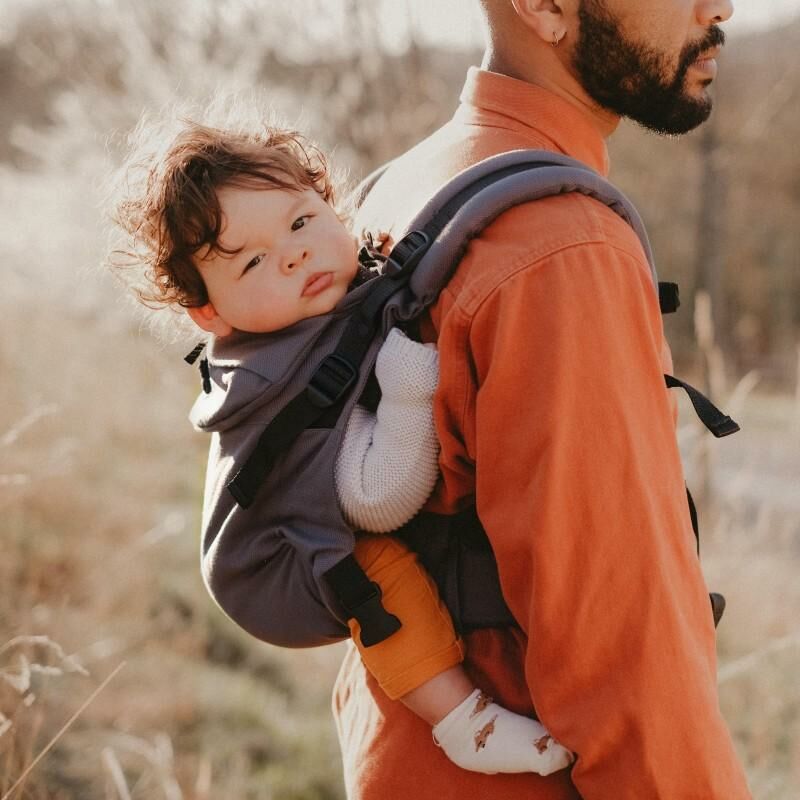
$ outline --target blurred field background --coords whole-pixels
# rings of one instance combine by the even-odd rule
[[[177,100],[206,101],[213,93],[258,90],[284,117],[310,131],[356,179],[427,133],[452,114],[466,67],[480,59],[475,46],[431,41],[394,2],[395,29],[369,0],[271,2],[158,0],[4,0],[0,22],[0,224],[5,279],[0,299],[0,511],[0,798],[33,765],[11,797],[62,800],[334,799],[344,797],[328,698],[342,648],[286,653],[252,641],[223,618],[206,596],[198,571],[198,533],[205,440],[192,432],[185,417],[197,387],[197,373],[182,362],[186,343],[154,338],[116,284],[98,267],[106,250],[104,185],[141,110],[162,110]],[[736,34],[723,57],[715,123],[680,141],[655,139],[626,124],[612,141],[613,179],[635,199],[648,224],[663,278],[682,283],[684,306],[667,324],[679,374],[706,387],[745,429],[731,440],[710,443],[685,413],[680,433],[689,479],[702,501],[704,568],[711,586],[728,597],[729,609],[719,631],[721,701],[757,800],[795,800],[800,794],[800,400],[798,365],[800,354],[800,22],[780,18],[771,30]]]

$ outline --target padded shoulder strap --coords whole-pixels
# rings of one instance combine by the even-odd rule
[[[490,157],[462,171],[436,192],[412,221],[405,236],[398,242],[389,258],[389,268],[414,271],[410,284],[416,296],[425,304],[433,302],[461,259],[469,242],[502,213],[519,204],[559,194],[578,192],[604,203],[632,227],[640,240],[652,272],[654,291],[658,282],[652,250],[642,221],[635,208],[625,195],[589,167],[571,158],[547,151],[533,150],[518,150]],[[363,185],[362,199],[377,179],[374,172]],[[413,263],[406,263],[410,253]]]

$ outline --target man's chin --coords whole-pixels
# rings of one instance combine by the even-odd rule
[[[626,115],[629,119],[650,131],[664,136],[678,136],[686,134],[697,128],[709,119],[714,103],[704,87],[697,91],[685,94],[680,102],[666,114],[663,107],[659,108],[642,109],[641,113]]]

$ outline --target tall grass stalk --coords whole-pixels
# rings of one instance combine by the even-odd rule
[[[7,791],[1,796],[0,800],[9,800],[17,789],[21,787],[25,780],[38,764],[66,732],[75,721],[105,688],[121,669],[125,666],[125,662],[121,662],[102,682],[70,717],[46,745],[24,770]]]

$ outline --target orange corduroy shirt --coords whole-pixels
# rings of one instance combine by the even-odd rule
[[[432,312],[428,332],[440,348],[441,378],[435,401],[442,478],[428,510],[450,512],[474,501],[496,554],[504,595],[523,631],[483,630],[466,636],[466,666],[479,686],[515,712],[536,713],[556,738],[578,755],[573,769],[545,778],[530,774],[489,776],[460,770],[434,745],[428,725],[382,694],[351,648],[338,678],[334,700],[349,800],[568,800],[743,800],[751,796],[718,705],[714,630],[707,591],[695,550],[675,432],[675,409],[662,375],[672,370],[656,293],[641,245],[630,228],[601,203],[573,193],[526,204],[503,214],[472,244]],[[457,112],[449,123],[394,163],[368,199],[356,223],[366,228],[400,232],[435,188],[464,167],[490,155],[519,148],[545,148],[575,157],[604,175],[609,171],[606,144],[590,118],[566,101],[529,83],[474,69],[468,75]]]

